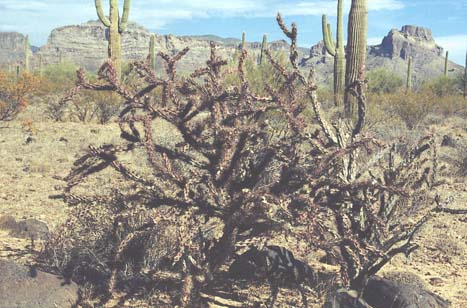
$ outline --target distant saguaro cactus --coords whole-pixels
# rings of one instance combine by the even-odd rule
[[[267,34],[265,34],[264,33],[261,47],[260,64],[261,65],[262,65],[264,60],[265,60],[265,51],[267,50],[268,46],[267,38]]]
[[[39,66],[38,68],[39,72],[39,76],[42,77],[43,77],[43,60],[42,55],[39,55]]]
[[[368,13],[367,6],[367,0],[352,0],[349,16],[348,27],[346,63],[345,81],[346,89],[356,81],[365,77],[365,67],[367,44]],[[344,91],[344,97],[345,113],[348,118],[352,112],[352,102],[351,95],[348,91]]]
[[[331,26],[327,22],[326,15],[322,15],[322,26],[323,38],[327,52],[334,57],[334,101],[336,106],[342,104],[342,102],[345,84],[345,53],[343,39],[343,0],[338,0],[337,5],[337,24],[336,43],[334,43],[332,36]]]
[[[412,57],[409,57],[408,59],[407,76],[406,87],[406,91],[409,92],[412,90]]]
[[[127,27],[130,8],[130,0],[124,0],[123,12],[121,17],[119,16],[118,5],[118,0],[109,0],[110,4],[110,10],[109,17],[105,16],[102,6],[102,0],[95,0],[96,11],[101,22],[109,29],[109,33],[108,56],[114,64],[117,74],[117,76],[120,80],[122,63],[121,54],[121,34],[125,31]]]
[[[449,51],[446,51],[445,61],[444,70],[444,76],[447,77],[448,77],[448,63]]]
[[[464,99],[467,99],[467,53],[466,51],[466,56],[464,72],[464,88],[463,93]]]
[[[150,38],[149,49],[149,59],[150,67],[155,70],[156,65],[156,61],[155,44],[155,34],[151,34]]]
[[[29,38],[27,34],[25,38],[24,49],[25,56],[24,63],[24,70],[27,74],[30,70],[30,49]]]
[[[242,50],[244,50],[246,46],[246,34],[244,31],[242,34],[241,49]]]

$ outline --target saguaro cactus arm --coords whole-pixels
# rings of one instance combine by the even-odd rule
[[[336,47],[333,40],[332,36],[331,25],[327,23],[327,19],[326,15],[322,15],[322,22],[323,40],[327,51],[330,55],[335,56],[336,54]]]
[[[119,32],[121,33],[126,30],[128,24],[128,20],[130,11],[130,0],[124,0],[124,3],[122,17],[120,20],[119,25]]]
[[[110,27],[110,21],[105,14],[102,7],[102,1],[100,0],[95,0],[95,5],[98,16],[100,20],[106,27]]]

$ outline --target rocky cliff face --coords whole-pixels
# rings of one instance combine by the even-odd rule
[[[436,44],[430,29],[414,26],[403,26],[401,30],[392,29],[378,46],[369,46],[368,50],[367,69],[382,67],[402,76],[406,75],[407,61],[408,57],[414,57],[414,75],[419,81],[441,75],[444,68],[444,60],[443,49]],[[100,22],[91,21],[80,25],[67,26],[54,29],[51,33],[46,44],[36,51],[31,62],[33,67],[37,67],[40,54],[44,65],[58,63],[62,61],[71,62],[88,70],[97,70],[107,57],[107,46],[108,34],[107,30]],[[219,56],[230,59],[239,48],[240,40],[233,38],[224,39],[213,35],[197,36],[156,35],[155,50],[170,54],[174,54],[188,46],[191,50],[179,63],[177,69],[181,72],[190,72],[199,67],[204,65],[210,54],[209,41],[215,41],[218,47]],[[302,69],[308,70],[311,66],[315,67],[317,81],[332,83],[333,59],[326,51],[322,41],[309,49],[299,48],[299,60]],[[148,53],[150,33],[143,27],[135,23],[130,23],[128,29],[123,33],[122,46],[124,60],[128,61],[145,59]],[[12,61],[21,61],[24,56],[24,35],[17,33],[0,33],[0,64]],[[269,43],[269,48],[275,51],[288,53],[290,47],[286,41],[282,40]],[[261,43],[257,42],[251,42],[246,44],[250,55],[254,58],[259,56]],[[462,67],[451,62],[448,68],[460,71]],[[161,68],[162,60],[158,57],[156,63]]]
[[[108,31],[100,22],[92,21],[81,25],[69,26],[54,29],[50,35],[46,44],[36,53],[36,57],[41,54],[44,64],[59,63],[60,59],[73,63],[88,70],[95,70],[107,59],[107,49]],[[189,36],[157,35],[155,43],[156,52],[162,52],[170,54],[175,54],[186,47],[190,47],[190,52],[180,61],[178,71],[191,71],[204,64],[208,60],[210,53],[209,41],[214,40],[218,46],[218,51],[221,56],[228,58],[232,56],[238,48],[240,41],[235,39],[224,39],[214,36]],[[149,43],[151,32],[135,23],[130,23],[128,28],[122,35],[122,49],[124,61],[140,60],[145,59],[148,53]],[[271,49],[279,51],[287,51],[289,47],[285,41],[276,41],[269,44]],[[258,56],[262,44],[256,42],[247,44],[251,56]],[[155,65],[162,65],[162,60],[158,58]],[[304,48],[303,53],[308,52]]]
[[[25,53],[24,52],[25,37],[23,34],[15,32],[0,32],[0,64],[11,64],[15,63],[19,61],[23,61]]]
[[[426,28],[408,25],[403,26],[401,30],[393,29],[383,39],[380,45],[372,46],[368,47],[367,61],[366,66],[368,70],[379,68],[383,68],[392,72],[405,78],[407,69],[407,62],[409,57],[413,57],[413,71],[414,77],[418,82],[442,75],[444,71],[444,55],[443,48],[437,45],[432,35],[432,31]],[[310,56],[302,61],[303,67],[308,67],[315,66],[318,81],[332,83],[333,62],[333,58],[326,54],[323,42],[321,41],[310,49]],[[461,66],[449,61],[448,68],[454,73],[463,71]]]

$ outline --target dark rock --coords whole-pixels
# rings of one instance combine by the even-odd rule
[[[439,296],[429,291],[417,287],[399,283],[383,278],[377,276],[373,276],[369,280],[363,294],[364,300],[370,305],[375,308],[414,308],[418,307],[431,308],[440,308],[449,307],[449,302],[443,299]]]
[[[0,308],[53,308],[57,307],[64,308],[73,307],[76,303],[78,299],[78,287],[75,283],[65,284],[60,277],[21,265],[17,264],[12,261],[0,260]]]
[[[419,58],[428,56],[431,58],[438,56],[438,57],[443,55],[443,49],[435,43],[430,29],[416,26],[403,26],[401,30],[393,29],[389,32],[387,36],[383,38],[383,40],[376,53],[380,56],[383,56],[391,58],[401,58],[405,60],[411,57]]]
[[[455,148],[457,147],[457,143],[455,139],[452,137],[448,135],[444,135],[441,144],[441,146],[443,146]]]
[[[35,239],[40,239],[45,240],[49,238],[50,233],[47,225],[43,222],[39,221],[35,219],[30,219],[17,222],[11,230],[9,234],[11,236],[19,238]]]

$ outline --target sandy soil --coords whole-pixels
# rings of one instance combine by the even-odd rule
[[[23,115],[22,119],[7,123],[0,122],[0,202],[0,215],[13,215],[16,219],[33,218],[46,222],[51,230],[65,221],[68,209],[62,201],[49,198],[49,195],[59,194],[64,184],[60,179],[68,173],[74,161],[90,143],[97,145],[118,140],[119,132],[116,124],[107,125],[45,122],[35,121],[28,124],[28,117]],[[421,247],[408,260],[403,256],[398,256],[383,270],[383,274],[389,272],[410,272],[419,276],[429,289],[452,302],[452,307],[463,308],[467,307],[467,215],[457,215],[439,214],[426,225],[417,239]],[[31,251],[30,241],[10,237],[8,233],[0,230],[0,258],[18,259],[22,264],[31,261],[31,252],[40,250],[40,245],[36,245]],[[442,197],[452,196],[454,200],[452,207],[465,208],[467,197],[466,180],[458,177],[449,181],[441,189]],[[282,290],[280,294],[289,294],[300,303],[298,292]],[[440,157],[452,155],[451,149],[440,148]],[[458,129],[457,133],[466,138],[467,134],[464,129]],[[292,306],[290,302],[279,300],[285,308]],[[448,168],[444,173],[448,175],[452,172]],[[268,294],[261,294],[261,298]]]

